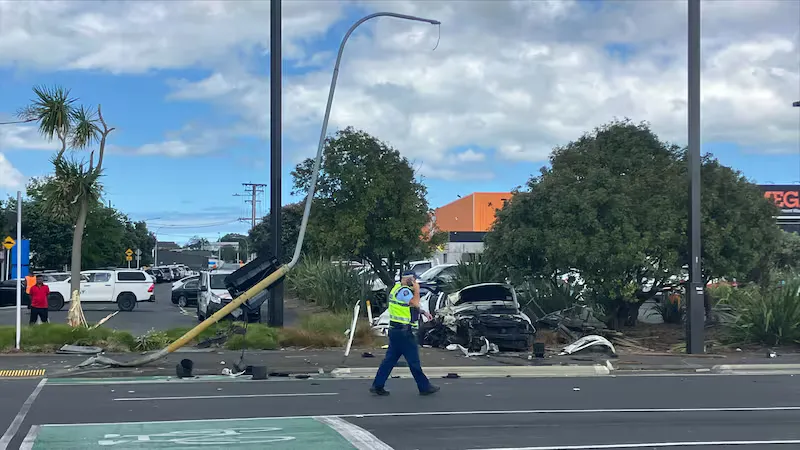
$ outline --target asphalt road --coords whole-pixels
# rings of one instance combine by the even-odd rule
[[[14,424],[4,435],[9,448],[62,449],[126,448],[188,449],[193,448],[352,449],[376,450],[519,449],[541,450],[552,449],[649,448],[753,449],[800,448],[800,385],[794,376],[665,376],[527,379],[518,378],[437,380],[443,389],[433,397],[419,397],[411,380],[390,380],[391,397],[373,397],[367,393],[368,382],[351,380],[183,381],[148,383],[111,381],[106,384],[48,380],[32,401],[38,380],[0,381],[0,431]]]
[[[171,283],[156,284],[155,292],[156,296],[156,302],[139,302],[134,310],[130,312],[121,311],[105,325],[114,329],[128,331],[136,335],[144,334],[151,329],[162,330],[176,327],[191,326],[197,323],[194,307],[188,307],[184,313],[171,302]],[[84,314],[88,322],[97,322],[109,314],[118,310],[117,305],[112,303],[82,303]],[[0,325],[15,325],[15,307],[5,307],[0,310]],[[49,311],[49,321],[56,323],[66,323],[68,304],[60,311]],[[22,323],[27,324],[29,320],[29,310],[23,306],[22,313]]]

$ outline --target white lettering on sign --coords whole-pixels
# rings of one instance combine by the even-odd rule
[[[167,432],[168,433],[126,435],[114,434],[105,434],[103,439],[98,441],[99,446],[124,446],[128,444],[142,444],[146,445],[151,443],[160,444],[165,443],[203,445],[248,444],[272,443],[289,441],[297,439],[293,436],[286,436],[271,434],[283,429],[275,427],[259,427],[254,428],[205,429]]]

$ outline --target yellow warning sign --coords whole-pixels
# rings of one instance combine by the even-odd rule
[[[15,243],[15,241],[11,236],[7,236],[3,242],[3,246],[8,250],[9,250],[14,247]]]
[[[132,261],[132,256],[128,256],[130,255],[126,256],[126,261]]]
[[[133,253],[133,252],[130,248],[125,251],[126,256],[131,257]]]

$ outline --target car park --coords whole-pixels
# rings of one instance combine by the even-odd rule
[[[132,311],[139,302],[155,302],[153,278],[144,271],[135,269],[91,270],[81,272],[81,303],[116,303],[121,311]],[[70,285],[71,277],[63,281],[47,283],[51,291],[48,301],[50,310],[60,310],[71,300]]]

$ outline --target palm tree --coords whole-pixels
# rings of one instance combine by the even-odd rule
[[[99,183],[107,138],[114,128],[108,127],[102,115],[101,105],[95,111],[82,106],[75,106],[77,99],[70,97],[70,90],[58,86],[50,88],[42,86],[33,87],[35,97],[28,106],[22,109],[18,114],[21,119],[38,123],[40,134],[51,141],[55,136],[61,143],[61,148],[52,161],[54,168],[53,182],[49,184],[44,197],[46,206],[55,216],[72,218],[75,222],[71,255],[71,289],[73,293],[80,290],[80,276],[83,235],[90,205],[99,201],[103,186]],[[94,153],[91,155],[88,166],[84,163],[63,158],[67,149],[80,150],[86,149],[95,143],[99,143],[98,162],[94,167]]]

